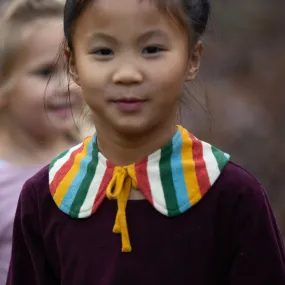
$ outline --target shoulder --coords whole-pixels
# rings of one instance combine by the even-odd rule
[[[51,193],[55,183],[51,182],[58,182],[63,174],[66,172],[74,165],[79,165],[82,157],[89,154],[88,148],[93,141],[95,137],[87,137],[84,141],[64,151],[58,155],[52,160],[50,164],[44,167],[28,180],[26,182],[23,187],[20,198],[22,201],[31,200],[37,201],[40,208],[41,207],[52,200],[52,196]]]
[[[230,212],[234,211],[243,212],[249,211],[250,212],[254,212],[258,211],[262,208],[270,206],[269,204],[266,191],[259,181],[248,171],[232,162],[229,162],[212,188],[213,192],[217,198],[218,206],[220,210]]]
[[[244,206],[253,207],[259,207],[267,202],[267,196],[266,192],[264,188],[258,180],[247,170],[232,162],[229,162],[212,188],[213,192],[216,192],[219,198],[219,203],[232,207],[238,203],[244,204]]]
[[[48,191],[49,187],[49,181],[48,183],[49,172],[49,165],[48,165],[44,167],[29,179],[25,182],[21,193],[21,199],[37,199],[38,193],[38,189],[43,189],[39,192],[46,192],[43,190],[47,189]]]
[[[76,145],[71,148],[66,150],[54,158],[51,162],[49,166],[49,181],[50,183],[55,180],[59,181],[59,177],[63,178],[66,173],[74,166],[79,167],[83,158],[85,159],[91,160],[94,146],[96,143],[96,136],[95,133],[93,137],[88,137],[82,142]]]
[[[222,192],[229,192],[229,194],[245,194],[252,195],[261,193],[263,196],[264,192],[263,187],[259,181],[247,170],[236,164],[232,162],[229,162],[222,172],[216,184],[220,187]]]
[[[73,155],[74,156],[82,151],[90,141],[93,138],[91,137],[87,137],[85,140],[74,146],[62,152],[54,158],[51,162],[49,166],[49,168],[53,168],[54,165],[60,161],[64,161],[69,158]]]
[[[207,205],[212,207],[219,234],[219,236],[226,236],[238,243],[249,238],[249,235],[255,235],[256,232],[266,229],[271,231],[275,224],[275,220],[265,189],[258,180],[245,169],[231,162],[229,162],[216,182],[213,187],[211,193],[209,193],[209,201]]]
[[[16,214],[16,220],[26,221],[27,223],[31,219],[36,223],[39,212],[40,204],[44,197],[50,199],[48,194],[49,190],[48,179],[48,171],[49,167],[46,166],[33,176],[25,182],[20,193]]]

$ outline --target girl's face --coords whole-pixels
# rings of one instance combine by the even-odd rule
[[[160,12],[151,1],[125,0],[100,0],[93,3],[82,13],[76,23],[73,44],[74,48],[70,61],[70,70],[75,80],[82,88],[84,98],[94,113],[95,125],[115,130],[125,134],[146,132],[158,126],[165,126],[166,121],[175,124],[177,107],[183,83],[194,74],[195,68],[189,60],[188,32],[174,22],[170,17]]]
[[[9,120],[20,127],[39,136],[52,134],[55,132],[64,132],[73,128],[74,124],[71,108],[76,112],[76,107],[78,108],[81,102],[78,91],[77,93],[73,87],[70,88],[70,101],[68,97],[67,81],[64,72],[64,64],[62,58],[56,65],[56,60],[62,39],[62,19],[51,19],[43,20],[34,27],[27,31],[27,38],[20,54],[16,56],[11,77],[13,83],[7,95],[5,109]]]

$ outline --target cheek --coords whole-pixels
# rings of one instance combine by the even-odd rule
[[[100,64],[98,64],[91,59],[89,55],[81,55],[78,51],[78,54],[76,58],[76,64],[75,68],[76,72],[76,80],[82,89],[82,90],[86,90],[100,88],[104,79],[106,72],[104,65]],[[83,51],[80,52],[83,53]]]
[[[37,80],[35,80],[23,79],[18,82],[13,92],[12,98],[13,104],[18,106],[22,106],[22,108],[38,108],[41,110],[44,108],[45,92],[45,85],[41,82]],[[34,112],[38,110],[34,109]]]
[[[106,87],[107,82],[106,78],[107,76],[105,71],[96,67],[97,68],[89,68],[80,73],[79,74],[80,85],[82,92],[82,96],[85,100],[88,103],[93,102],[93,103],[99,100],[103,97],[102,94],[103,94]]]
[[[61,90],[64,90],[65,89],[67,85],[63,80],[63,82],[59,81],[62,79],[57,74],[54,78],[50,80],[46,80],[38,81],[36,86],[35,84],[34,95],[38,94],[39,99],[49,100],[52,97],[56,96],[60,96],[61,92]]]
[[[156,87],[159,92],[163,96],[165,100],[174,100],[179,97],[182,90],[183,84],[185,81],[185,71],[186,69],[185,64],[183,65],[173,62],[168,63],[170,64],[161,65],[159,69],[152,69],[152,71],[150,75],[151,80]]]

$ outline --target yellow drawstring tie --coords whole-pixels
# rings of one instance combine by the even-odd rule
[[[132,187],[137,188],[136,181],[132,174],[131,167],[115,167],[114,173],[112,178],[106,190],[106,194],[108,199],[117,199],[118,208],[115,223],[113,229],[113,233],[121,233],[122,243],[122,252],[131,252],[132,250],[130,242],[126,217],[126,207],[127,203]]]

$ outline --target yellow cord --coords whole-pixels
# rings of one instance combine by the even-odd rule
[[[112,178],[107,188],[106,193],[108,199],[117,199],[118,208],[115,223],[113,229],[113,233],[121,233],[122,243],[122,252],[131,252],[132,248],[130,242],[126,217],[126,207],[127,203],[132,187],[136,187],[136,181],[133,180],[131,176],[131,167],[116,167]]]

